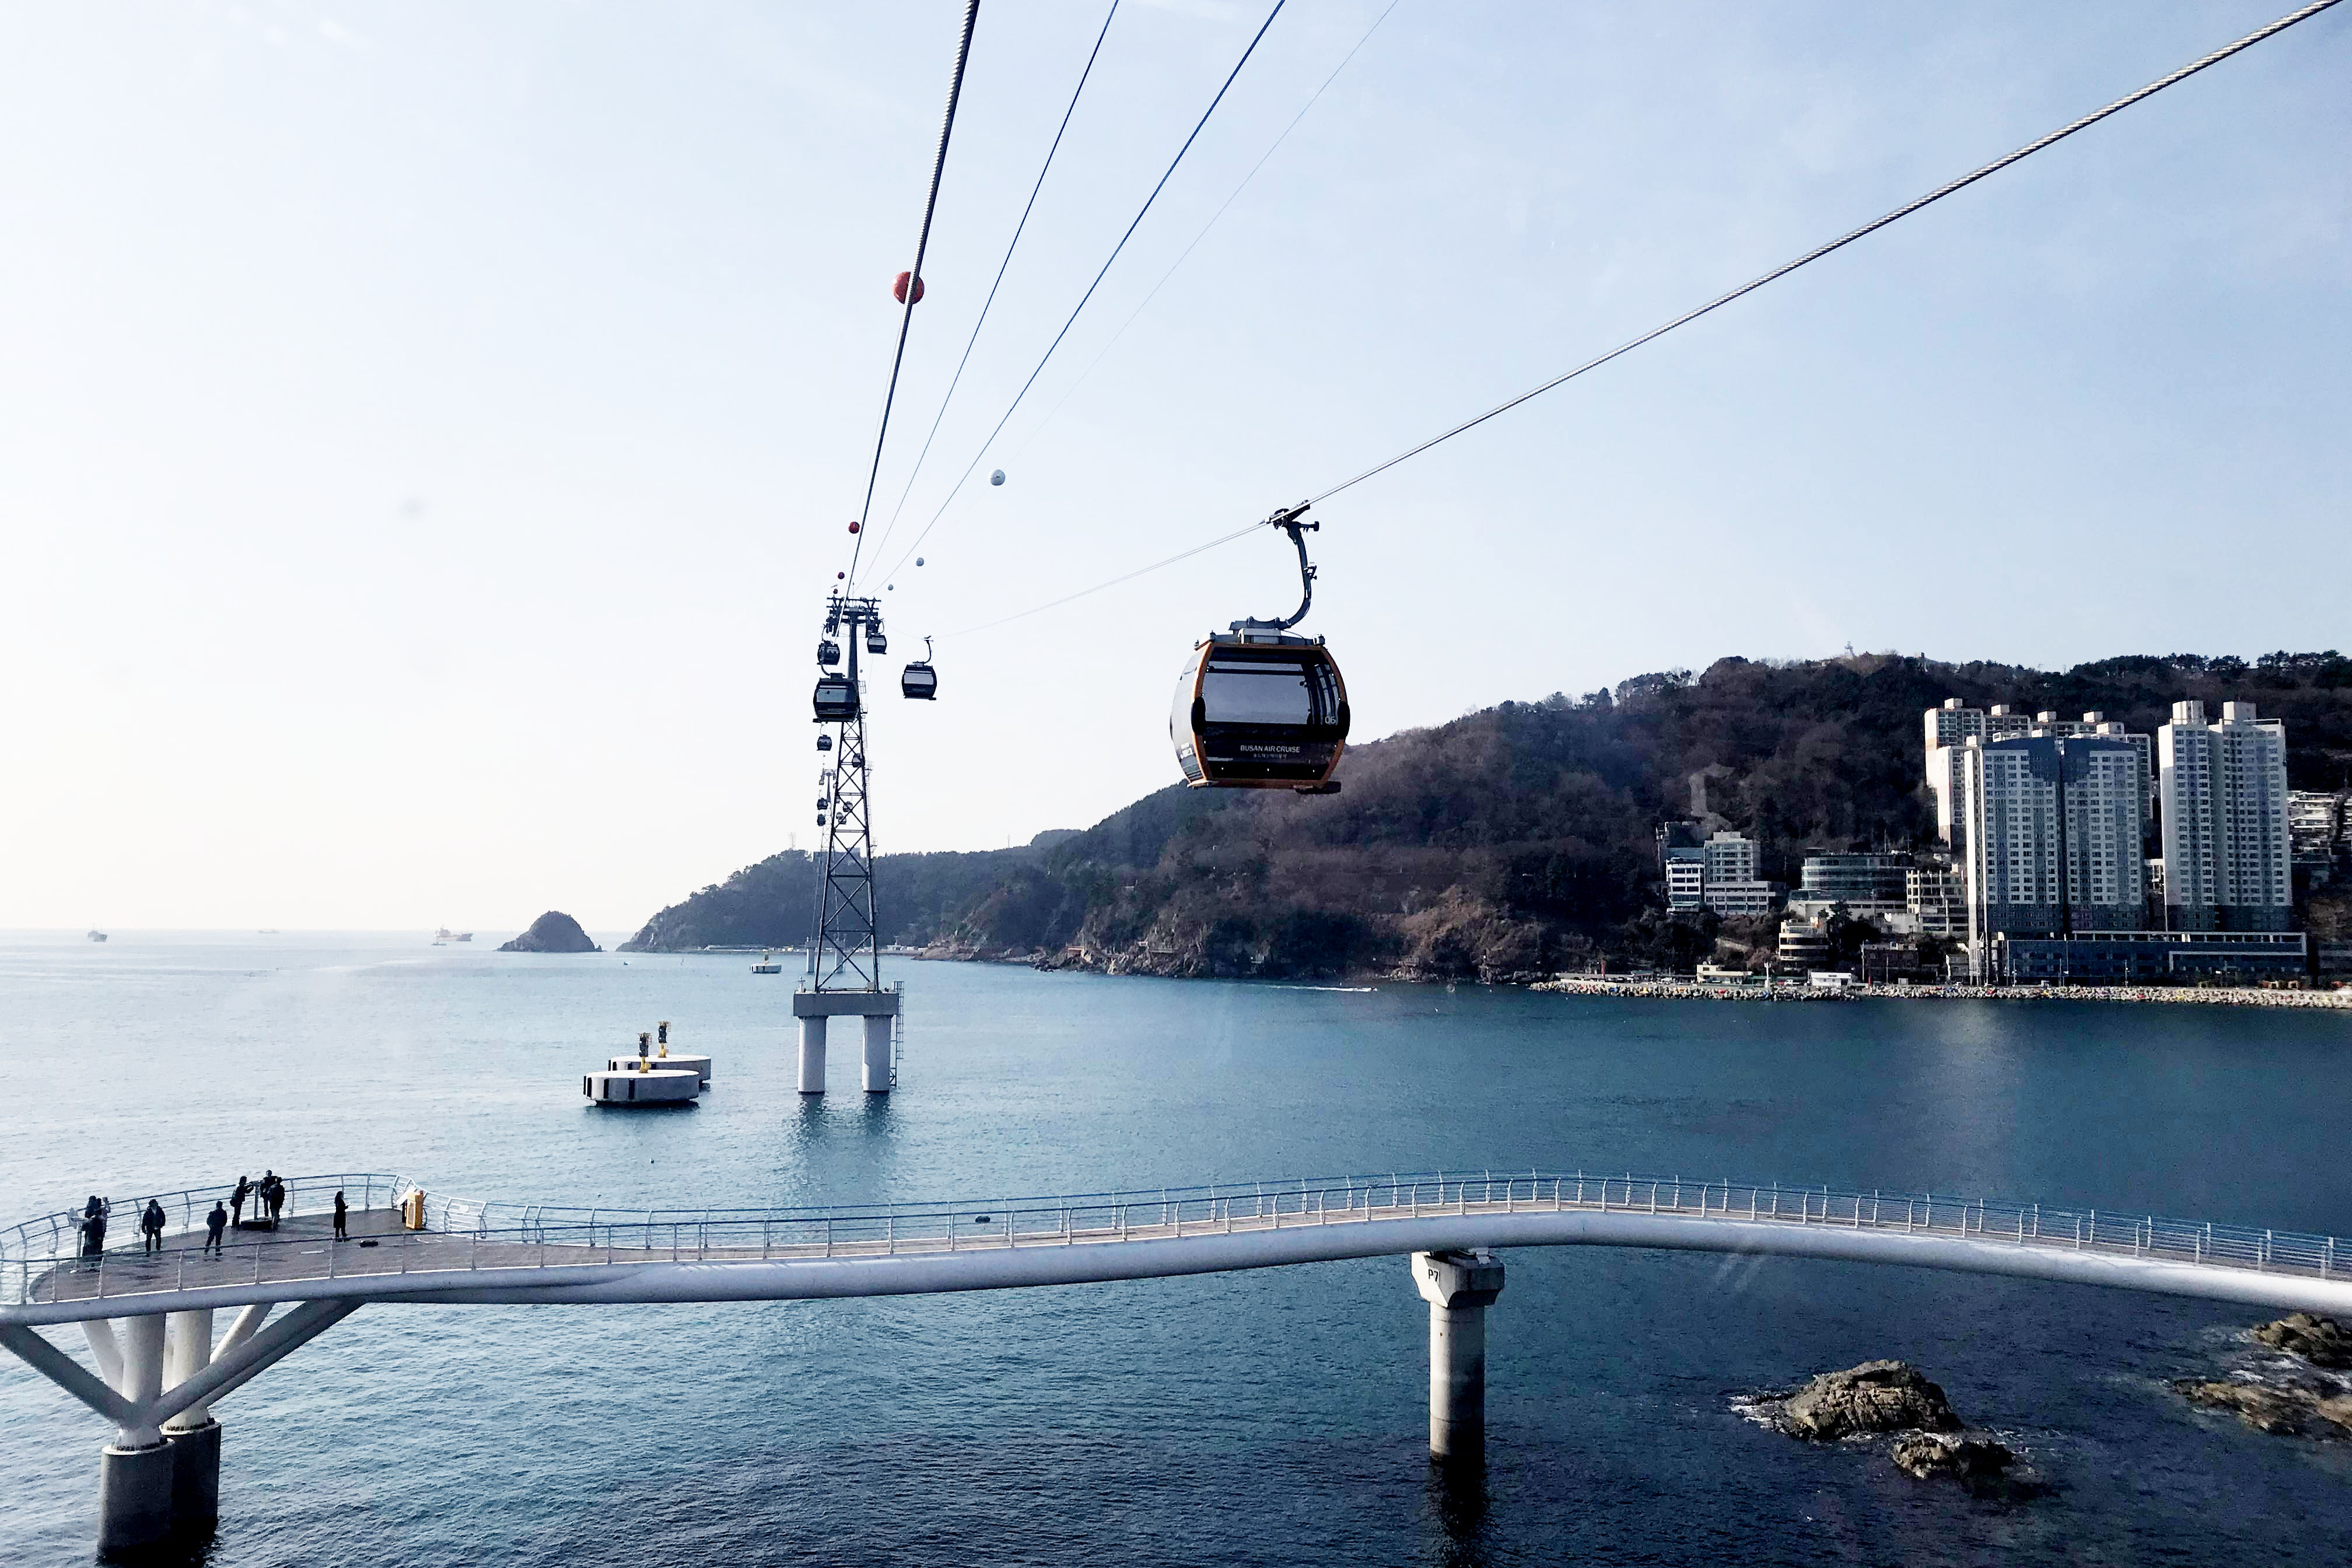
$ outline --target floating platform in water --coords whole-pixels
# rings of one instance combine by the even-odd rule
[[[633,1068],[628,1070],[612,1070],[583,1074],[583,1094],[598,1105],[626,1106],[676,1105],[692,1102],[699,1095],[702,1080],[696,1070],[663,1068],[641,1072]]]
[[[697,1074],[701,1087],[708,1088],[711,1082],[712,1058],[707,1056],[671,1055],[649,1058],[651,1068],[656,1071],[667,1069],[689,1070]],[[639,1058],[633,1056],[620,1056],[608,1058],[608,1069],[613,1072],[635,1072]]]

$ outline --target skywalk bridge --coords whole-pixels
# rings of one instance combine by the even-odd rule
[[[220,1430],[209,1405],[367,1302],[567,1305],[833,1299],[1102,1282],[1403,1255],[1431,1310],[1431,1443],[1437,1457],[1475,1456],[1483,1441],[1484,1319],[1505,1278],[1493,1248],[1534,1246],[1633,1247],[1897,1264],[2129,1289],[2262,1307],[2352,1315],[2352,1254],[2341,1237],[1947,1195],[1538,1170],[1397,1173],[1036,1197],[824,1208],[620,1210],[475,1201],[425,1194],[394,1174],[298,1177],[278,1229],[233,1231],[215,1256],[205,1249],[202,1216],[226,1191],[202,1188],[158,1197],[180,1227],[152,1252],[138,1243],[78,1257],[77,1215],[47,1215],[0,1232],[0,1343],[118,1426],[101,1461],[100,1546],[132,1545],[214,1517]],[[37,1330],[80,1323],[101,1374],[94,1376]],[[327,1212],[338,1189],[350,1199],[349,1240],[335,1241]],[[144,1197],[117,1205],[118,1227],[146,1205]],[[214,1313],[238,1313],[215,1344]]]

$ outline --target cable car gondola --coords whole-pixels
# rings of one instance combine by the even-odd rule
[[[814,716],[816,722],[841,722],[856,720],[859,713],[858,695],[855,683],[845,675],[826,674],[820,677],[814,692]]]
[[[1281,620],[1244,620],[1197,643],[1178,680],[1169,726],[1180,767],[1191,787],[1289,788],[1303,794],[1332,794],[1341,786],[1330,777],[1340,760],[1350,721],[1339,668],[1322,640],[1286,633],[1308,613],[1316,569],[1308,563],[1301,531],[1319,525],[1298,521],[1304,504],[1267,520],[1288,533],[1299,554],[1303,599],[1296,614]]]
[[[820,734],[816,740],[816,749],[820,753],[832,752],[833,748],[833,741],[831,736],[827,734]]]
[[[886,655],[887,650],[887,640],[878,622],[869,623],[866,635],[866,649],[869,655]]]
[[[929,661],[931,638],[926,637],[926,658],[909,663],[903,668],[901,681],[902,696],[908,699],[935,700],[938,682],[935,670]]]
[[[830,668],[841,663],[841,652],[839,645],[829,637],[820,640],[817,650],[817,662],[822,668]]]

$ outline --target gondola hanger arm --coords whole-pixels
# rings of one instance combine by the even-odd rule
[[[1302,521],[1313,501],[1305,501],[1292,507],[1279,509],[1264,521],[1264,525],[1277,528],[1287,533],[1297,552],[1302,584],[1302,601],[1297,611],[1288,617],[1272,620],[1253,619],[1234,623],[1230,628],[1237,632],[1248,629],[1284,631],[1305,618],[1311,605],[1313,584],[1318,570],[1309,561],[1302,535],[1304,531],[1319,531],[1319,521]]]

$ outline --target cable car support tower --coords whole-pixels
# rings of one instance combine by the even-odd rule
[[[798,1089],[803,1095],[824,1092],[830,1019],[840,1017],[863,1019],[862,1086],[866,1093],[887,1093],[894,1085],[894,1043],[901,994],[881,982],[878,927],[876,917],[865,702],[859,667],[860,651],[880,654],[887,651],[878,601],[836,591],[828,600],[818,660],[823,667],[834,662],[826,654],[846,643],[846,673],[820,678],[815,721],[829,727],[818,744],[832,753],[832,765],[820,773],[819,822],[824,830],[818,907],[808,974],[793,1001],[799,1029]]]

